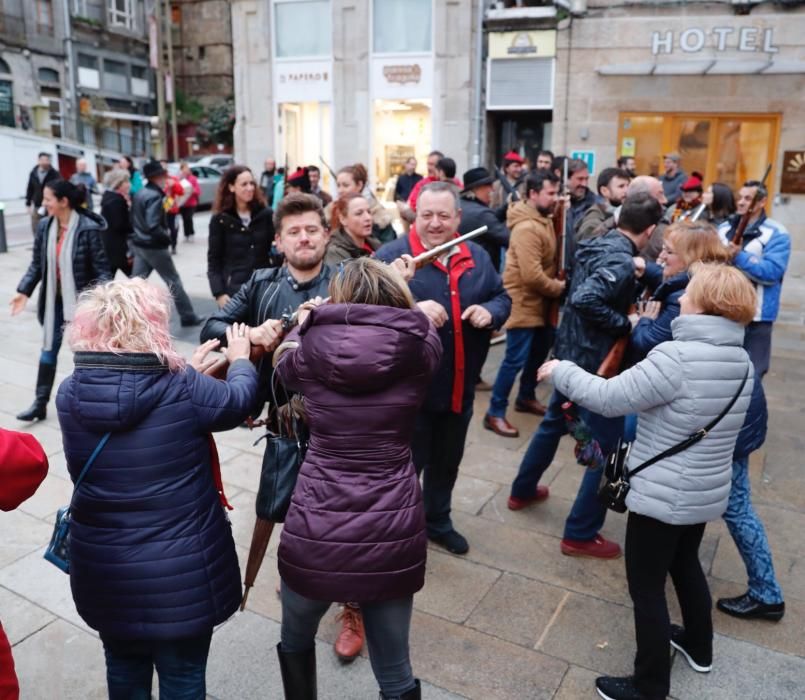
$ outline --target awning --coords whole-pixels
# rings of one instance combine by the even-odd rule
[[[150,124],[153,116],[130,113],[106,111],[91,110],[91,114],[105,118],[116,120],[141,122]]]
[[[805,74],[805,61],[789,61],[769,59],[712,58],[706,59],[647,62],[602,65],[596,69],[599,74],[605,76],[666,75],[740,75],[763,74]]]

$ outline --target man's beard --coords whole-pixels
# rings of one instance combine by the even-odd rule
[[[300,271],[309,271],[321,264],[324,256],[310,259],[301,259],[296,256],[286,256],[287,263],[292,267]]]
[[[623,204],[623,200],[617,201],[608,198],[608,202],[611,208],[616,208]]]
[[[543,207],[537,206],[537,210],[542,216],[549,217],[553,215],[554,210],[554,206],[552,205],[549,207]]]

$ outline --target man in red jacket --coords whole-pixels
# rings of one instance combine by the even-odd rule
[[[47,475],[48,465],[47,458],[40,444],[32,435],[0,429],[0,510],[11,511],[32,495]],[[14,667],[10,644],[0,623],[0,700],[17,700],[19,696],[19,686]]]

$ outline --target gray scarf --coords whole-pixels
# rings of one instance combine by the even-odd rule
[[[44,330],[45,334],[44,349],[48,351],[52,350],[55,328],[55,313],[57,289],[58,284],[56,273],[57,266],[56,249],[60,226],[58,218],[53,216],[49,224],[46,247],[46,265]],[[58,261],[58,265],[60,272],[60,283],[64,317],[65,322],[72,320],[76,302],[76,291],[73,273],[73,251],[75,240],[75,236],[80,217],[76,211],[72,211]]]

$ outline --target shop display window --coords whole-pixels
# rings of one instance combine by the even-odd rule
[[[431,148],[432,132],[431,99],[418,99],[416,100],[374,100],[373,115],[374,168],[379,196],[392,189],[397,175],[402,172],[405,161],[412,156],[418,160],[418,173],[425,175],[427,155]]]
[[[703,173],[706,183],[721,182],[735,189],[747,180],[762,178],[768,164],[772,163],[772,171],[768,183],[771,192],[774,188],[775,180],[774,158],[778,147],[781,117],[777,114],[756,115],[752,114],[620,113],[618,135],[619,155],[631,155],[635,157],[638,173],[657,176],[663,173],[663,154],[676,151],[681,157],[681,167],[687,174],[696,171]]]

